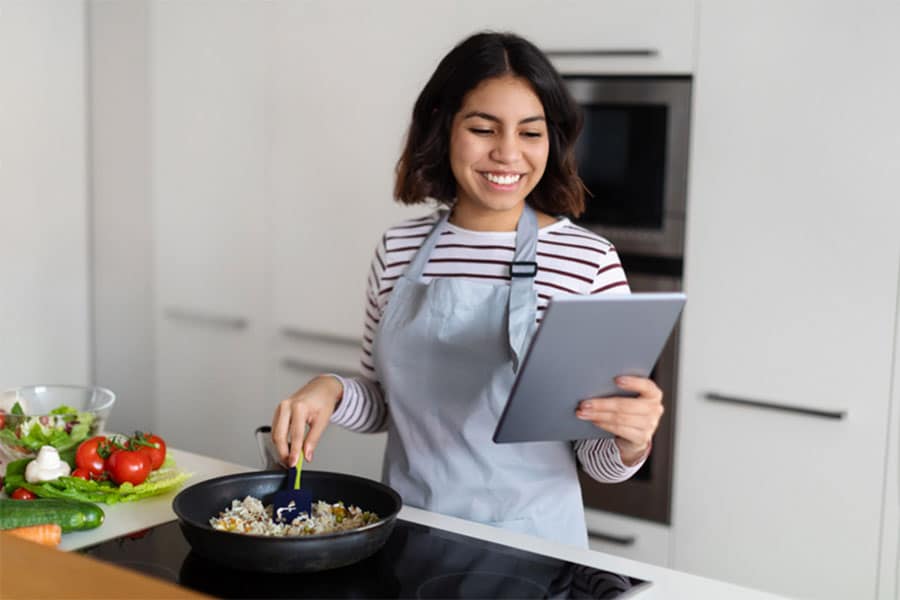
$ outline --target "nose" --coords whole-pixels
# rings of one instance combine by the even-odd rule
[[[490,153],[491,159],[497,162],[507,164],[512,164],[521,158],[522,154],[520,146],[520,141],[516,132],[509,132],[495,138],[496,142]]]

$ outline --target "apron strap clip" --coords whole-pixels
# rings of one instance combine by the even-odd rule
[[[516,277],[535,277],[537,272],[537,263],[532,261],[514,261],[510,263],[509,279],[512,279]]]

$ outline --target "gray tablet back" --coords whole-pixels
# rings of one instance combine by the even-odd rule
[[[568,296],[551,300],[518,373],[505,408],[492,439],[497,443],[589,439],[612,436],[587,421],[579,420],[575,415],[576,406],[584,398],[625,395],[613,382],[617,375],[649,375],[678,319],[686,299],[683,293],[638,293],[600,296]]]

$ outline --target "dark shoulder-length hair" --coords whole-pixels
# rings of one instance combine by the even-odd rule
[[[461,108],[464,96],[486,79],[510,75],[520,77],[528,81],[543,105],[549,136],[549,154],[545,173],[526,200],[535,208],[549,214],[579,216],[584,210],[584,185],[578,175],[573,146],[582,127],[581,111],[566,89],[560,76],[545,55],[529,41],[510,33],[482,32],[471,36],[454,47],[441,61],[417,99],[403,152],[397,164],[394,197],[403,204],[417,204],[432,198],[444,204],[450,204],[457,195],[456,182],[450,167],[449,152],[451,129],[454,116]]]

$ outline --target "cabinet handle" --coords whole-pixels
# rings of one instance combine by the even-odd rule
[[[336,335],[307,331],[291,327],[284,327],[280,330],[284,336],[290,338],[307,341],[332,343],[352,346],[355,348],[360,346],[360,341],[357,339]]]
[[[657,56],[661,53],[655,48],[610,48],[608,49],[576,49],[544,50],[545,54],[551,57],[567,58],[614,57],[653,57]]]
[[[349,378],[358,376],[358,374],[349,370],[338,367],[300,360],[293,358],[284,358],[281,362],[282,366],[290,370],[320,373],[332,373]]]
[[[706,400],[737,404],[762,408],[781,411],[808,415],[837,420],[843,420],[847,415],[846,411],[829,411],[770,402],[743,398],[732,397],[710,392],[705,394]]]
[[[636,536],[631,535],[621,536],[590,529],[588,531],[589,537],[600,541],[612,543],[623,546],[633,546],[636,542]]]
[[[218,328],[236,329],[237,330],[245,329],[248,325],[248,320],[242,317],[232,317],[216,315],[201,312],[175,308],[166,308],[163,313],[167,318]]]

